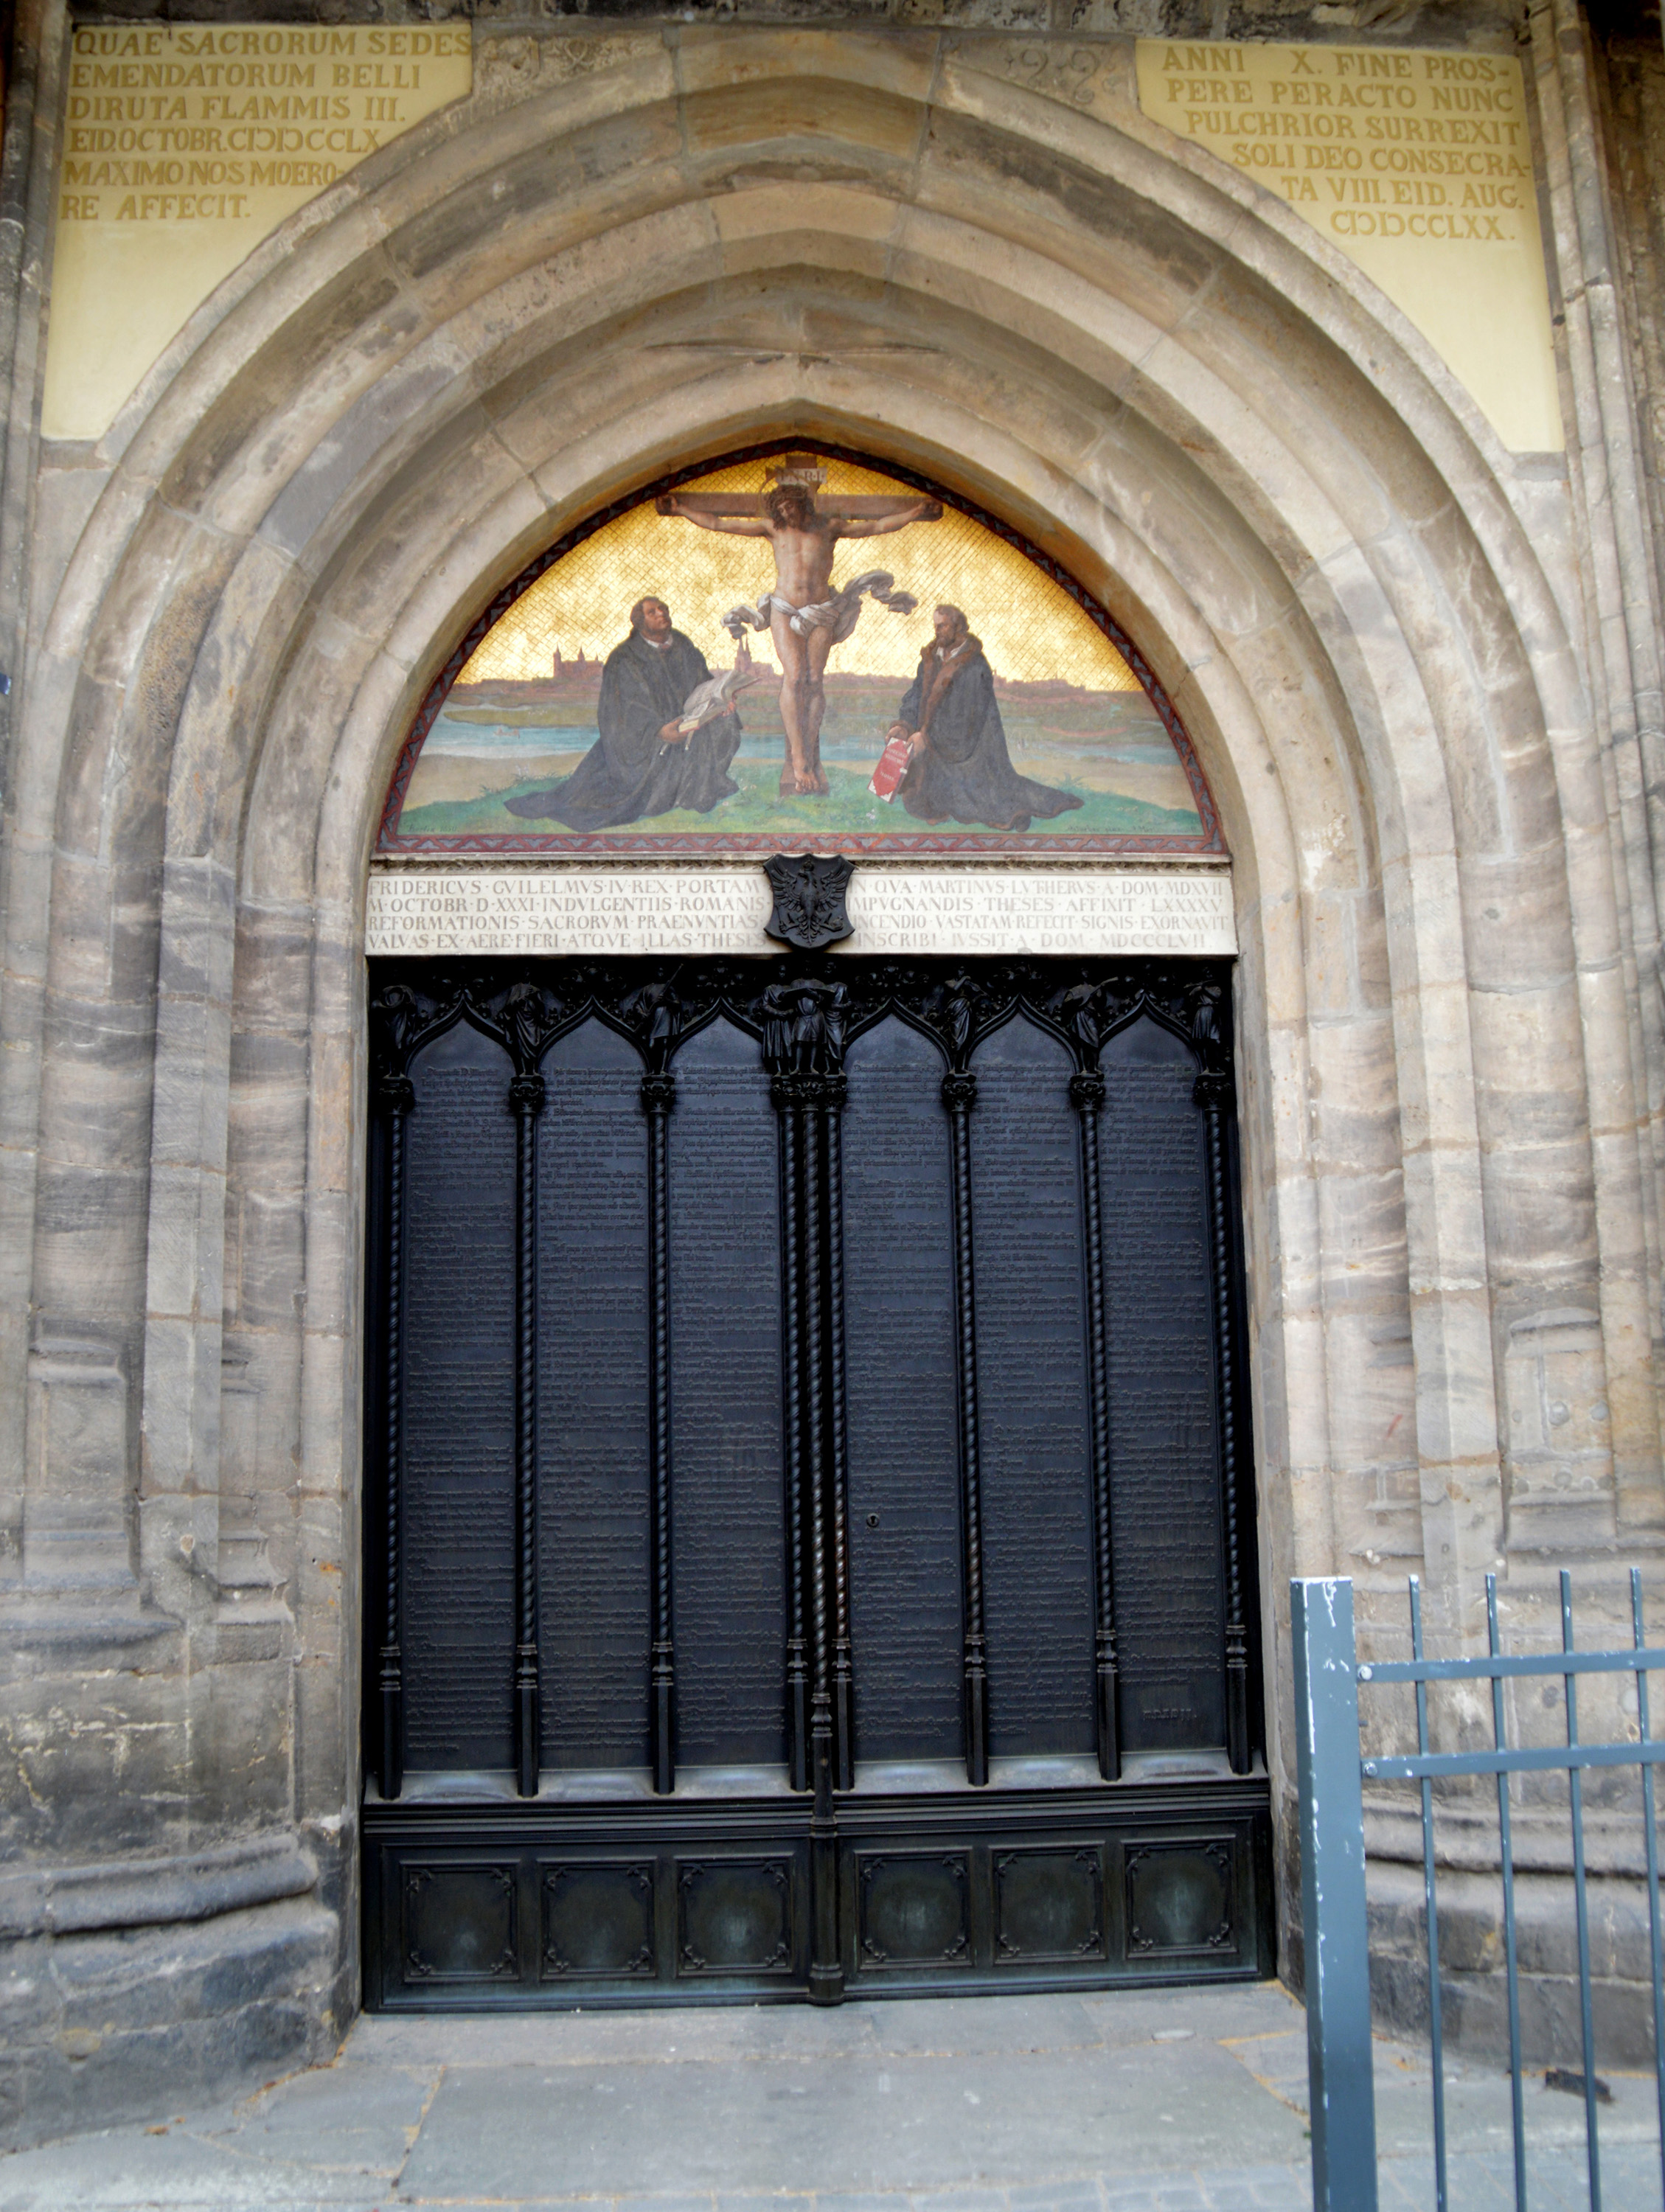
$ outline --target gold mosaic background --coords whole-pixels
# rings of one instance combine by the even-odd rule
[[[886,569],[921,602],[918,612],[902,618],[868,600],[854,636],[833,652],[833,671],[909,678],[930,631],[930,610],[945,599],[964,609],[997,676],[1013,682],[1066,681],[1091,690],[1136,692],[1141,688],[1127,663],[1073,600],[1023,555],[964,514],[947,507],[939,522],[913,525],[885,538],[847,540],[837,548],[833,581],[841,586],[866,569]],[[599,531],[532,584],[487,635],[460,672],[463,684],[548,678],[557,646],[565,659],[603,659],[627,635],[629,608],[643,595],[664,598],[674,620],[716,666],[732,665],[735,650],[719,618],[738,602],[753,602],[773,584],[773,558],[767,542],[717,535],[679,519],[659,517],[650,500]],[[829,475],[823,493],[918,494],[880,473],[840,462],[821,460]],[[711,473],[680,488],[689,491],[763,491],[766,463],[759,460]],[[754,634],[751,648],[761,662],[772,657],[769,639]]]

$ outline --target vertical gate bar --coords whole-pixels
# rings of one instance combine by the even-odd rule
[[[1571,1822],[1579,1978],[1581,2027],[1590,2212],[1601,2212],[1600,2162],[1595,2096],[1595,2061],[1582,1796],[1582,1774],[1576,1766],[1569,1768],[1570,1812]],[[1559,1576],[1563,1651],[1574,1650],[1570,1571],[1563,1569]],[[1576,1677],[1570,1673],[1563,1675],[1566,1723],[1566,1740],[1570,1749],[1578,1743]]]
[[[1438,1950],[1438,1933],[1431,1783],[1425,1775],[1420,1782],[1426,1935],[1429,1975],[1434,2152],[1437,2212],[1449,2212],[1445,2099],[1443,2065],[1443,2006]],[[1413,1658],[1419,1662],[1424,1657],[1420,1580],[1414,1575],[1409,1578]],[[1417,1680],[1415,1691],[1419,1753],[1430,1750],[1426,1682]]]
[[[961,1457],[964,1622],[963,1638],[964,1754],[968,1781],[978,1787],[987,1784],[987,1686],[981,1519],[981,1481],[975,1304],[972,1198],[969,1124],[976,1094],[976,1077],[969,1072],[951,1072],[942,1079],[941,1096],[951,1118],[955,1252],[956,1309]]]
[[[380,1101],[387,1116],[386,1255],[387,1274],[385,1400],[386,1504],[384,1634],[378,1658],[381,1728],[381,1793],[386,1800],[396,1800],[402,1793],[404,1766],[404,1711],[401,1639],[400,1563],[404,1468],[403,1377],[404,1284],[405,1118],[415,1103],[414,1085],[407,1075],[386,1078],[379,1085]]]
[[[1378,2212],[1358,1714],[1352,1583],[1343,1577],[1291,1581],[1291,1594],[1297,1745],[1297,1773],[1314,2212]]]
[[[510,1084],[509,1102],[516,1118],[517,1153],[514,1417],[516,1534],[516,1648],[514,1694],[518,1792],[523,1798],[538,1795],[541,1746],[538,1591],[537,1437],[537,1121],[545,1104],[545,1082],[539,1073],[514,1076]]]
[[[1503,1887],[1511,2095],[1512,2140],[1516,2212],[1528,2212],[1516,1905],[1512,1854],[1511,1813],[1509,1776],[1501,1771],[1497,1777],[1501,1869]],[[1486,1577],[1489,1650],[1493,1657],[1501,1656],[1495,1572],[1488,1572]],[[1504,1696],[1502,1677],[1493,1675],[1492,1684],[1495,1747],[1500,1752],[1507,1749]]]
[[[833,1608],[833,1713],[836,1787],[847,1790],[854,1787],[855,1748],[853,1650],[850,1627],[847,1426],[846,1423],[842,1154],[842,1117],[847,1081],[841,1073],[819,1079],[826,1178],[827,1408],[831,1465]]]
[[[650,1686],[650,1755],[654,1793],[665,1795],[673,1791],[675,1697],[672,1591],[671,1459],[669,1318],[668,1120],[675,1102],[675,1078],[666,1072],[644,1074],[640,1092],[649,1133],[649,1429],[651,1546],[653,1600]]]
[[[1099,1772],[1105,1780],[1119,1779],[1121,1772],[1118,1716],[1118,1669],[1114,1588],[1108,1320],[1103,1245],[1103,1218],[1099,1151],[1099,1115],[1106,1094],[1104,1079],[1097,1071],[1082,1071],[1072,1077],[1069,1094],[1078,1111],[1082,1164],[1083,1221],[1087,1297],[1097,1606],[1096,1636],[1096,1735]]]
[[[811,1788],[809,1686],[805,1640],[803,1434],[804,1409],[801,1365],[801,1341],[805,1319],[801,1270],[802,1151],[799,1107],[793,1087],[776,1078],[770,1089],[779,1115],[782,1246],[784,1450],[787,1492],[787,1717],[791,1787],[801,1792]]]
[[[1247,1643],[1243,1587],[1238,1487],[1237,1408],[1239,1398],[1233,1308],[1231,1195],[1224,1116],[1234,1103],[1233,1078],[1225,1071],[1204,1070],[1194,1084],[1194,1103],[1203,1114],[1206,1156],[1207,1206],[1212,1279],[1211,1286],[1219,1421],[1221,1483],[1227,1589],[1225,1661],[1227,1747],[1231,1772],[1243,1775],[1250,1771]]]
[[[1649,1905],[1650,1972],[1662,2189],[1665,2192],[1665,1972],[1662,1969],[1660,1894],[1654,1768],[1644,1758],[1641,1765]],[[1638,1651],[1645,1647],[1640,1569],[1631,1568],[1631,1582],[1633,1642]],[[1650,1740],[1650,1705],[1646,1668],[1638,1667],[1636,1673],[1639,1741],[1645,1747]]]
[[[1649,1905],[1650,1983],[1662,2179],[1662,2187],[1665,2190],[1665,1975],[1662,1970],[1662,1936],[1654,1767],[1644,1758],[1640,1764],[1644,1829],[1644,1851]],[[1638,1664],[1635,1671],[1639,1745],[1644,1748],[1651,1741],[1647,1668]],[[1632,1566],[1630,1571],[1633,1644],[1639,1653],[1645,1644],[1640,1569]]]
[[[809,1495],[811,1697],[811,1742],[813,1787],[811,1832],[811,1950],[808,1991],[811,2002],[836,2003],[843,1996],[843,1977],[838,1932],[836,1826],[833,1796],[835,1762],[827,1549],[829,1506],[823,1418],[824,1350],[823,1250],[826,1181],[820,1139],[823,1132],[817,1111],[804,1115],[804,1182],[807,1197],[804,1217],[803,1273],[806,1310],[805,1384],[809,1412],[806,1431]]]

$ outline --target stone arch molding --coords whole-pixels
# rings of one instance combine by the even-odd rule
[[[491,592],[582,514],[683,460],[778,430],[908,460],[1000,512],[1072,567],[1142,644],[1194,734],[1237,855],[1257,1443],[1267,1599],[1289,1572],[1424,1562],[1449,1624],[1464,1625],[1509,1529],[1654,1524],[1662,1517],[1649,1310],[1658,1228],[1626,899],[1579,663],[1537,549],[1571,531],[1559,489],[1516,465],[1410,328],[1285,210],[1141,118],[1116,48],[1081,101],[1052,95],[1009,41],[886,34],[647,31],[486,46],[473,98],[398,142],[296,217],[192,319],[97,453],[65,453],[59,511],[84,514],[32,656],[18,800],[15,973],[45,966],[10,1117],[41,1132],[18,1265],[35,1320],[21,1481],[26,1577],[44,1593],[95,1568],[157,1645],[158,1748],[111,1764],[110,1789],[171,1807],[131,1828],[183,1839],[294,1823],[326,1868],[349,1838],[356,1753],[355,1509],[363,884],[378,806],[409,716],[453,641]],[[1571,1496],[1535,1492],[1543,1437],[1522,1409],[1575,1389],[1607,1410]],[[1273,1630],[1267,1680],[1286,1698]]]

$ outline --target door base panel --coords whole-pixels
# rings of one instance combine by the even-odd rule
[[[811,1915],[809,1797],[678,1797],[575,1803],[370,1801],[364,1806],[365,2003],[368,2010],[523,2010],[805,1999],[809,1993]],[[1269,1976],[1275,1969],[1268,1783],[1259,1775],[1215,1782],[990,1793],[963,1789],[919,1796],[857,1793],[837,1800],[836,1893],[844,1994],[867,1996],[1131,1987]]]

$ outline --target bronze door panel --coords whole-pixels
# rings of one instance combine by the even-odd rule
[[[1267,1783],[1259,1764],[1229,968],[1212,963],[882,961],[796,954],[767,961],[385,963],[373,974],[367,1505],[366,1989],[380,2004],[604,2002],[1085,1981],[1261,1970],[1267,1960]]]

